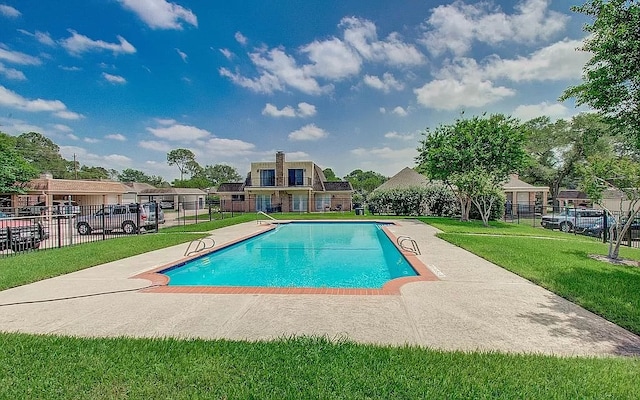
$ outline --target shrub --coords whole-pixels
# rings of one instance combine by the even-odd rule
[[[379,213],[401,215],[427,215],[448,216],[454,214],[457,208],[457,202],[454,194],[447,187],[437,184],[426,187],[412,187],[401,189],[394,189],[378,191],[371,193],[368,199],[368,204],[369,210],[373,213]]]

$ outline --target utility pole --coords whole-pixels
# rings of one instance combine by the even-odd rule
[[[73,158],[74,172],[75,180],[79,179],[78,178],[77,165],[76,159],[76,155],[74,152]]]

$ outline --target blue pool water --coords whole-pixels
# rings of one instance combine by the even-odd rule
[[[341,222],[319,223],[296,223],[284,224],[273,230],[161,272],[170,278],[169,285],[208,286],[250,286],[273,287],[338,288],[381,288],[385,283],[394,278],[418,275],[415,271],[376,223],[347,223]]]

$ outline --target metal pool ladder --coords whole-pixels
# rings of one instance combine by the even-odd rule
[[[204,238],[200,239],[195,239],[190,242],[184,254],[185,257],[191,254],[199,252],[209,248],[213,248],[215,246],[215,242],[213,238]],[[191,250],[191,248],[195,243],[195,249]],[[210,244],[208,245],[207,241],[210,241]]]
[[[401,236],[397,237],[397,243],[400,248],[407,251],[417,255],[421,255],[421,253],[418,245],[416,241],[410,237],[408,236]],[[405,244],[405,242],[409,242],[409,245]]]
[[[260,215],[260,214],[265,216],[270,219],[275,221],[276,219],[272,217],[266,213],[262,211],[258,211],[257,214]],[[257,221],[258,225],[259,224],[263,221],[259,219]]]

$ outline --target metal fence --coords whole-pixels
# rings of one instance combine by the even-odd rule
[[[610,228],[618,222],[622,224],[627,220],[626,216],[619,213],[608,214],[603,210],[572,206],[566,207],[548,207],[543,214],[539,205],[529,204],[519,204],[506,208],[503,220],[510,223],[523,224],[529,225],[535,228],[543,228],[559,230],[570,234],[591,237],[606,243],[610,240],[610,234],[614,235],[613,240],[617,239],[617,231],[621,229],[620,225]],[[630,226],[621,241],[622,246],[640,248],[640,216]]]
[[[154,203],[135,203],[123,205],[113,204],[65,207],[53,206],[34,206],[18,208],[2,208],[0,216],[0,256],[13,255],[35,250],[43,250],[109,239],[120,236],[156,232],[165,221],[164,212]]]

